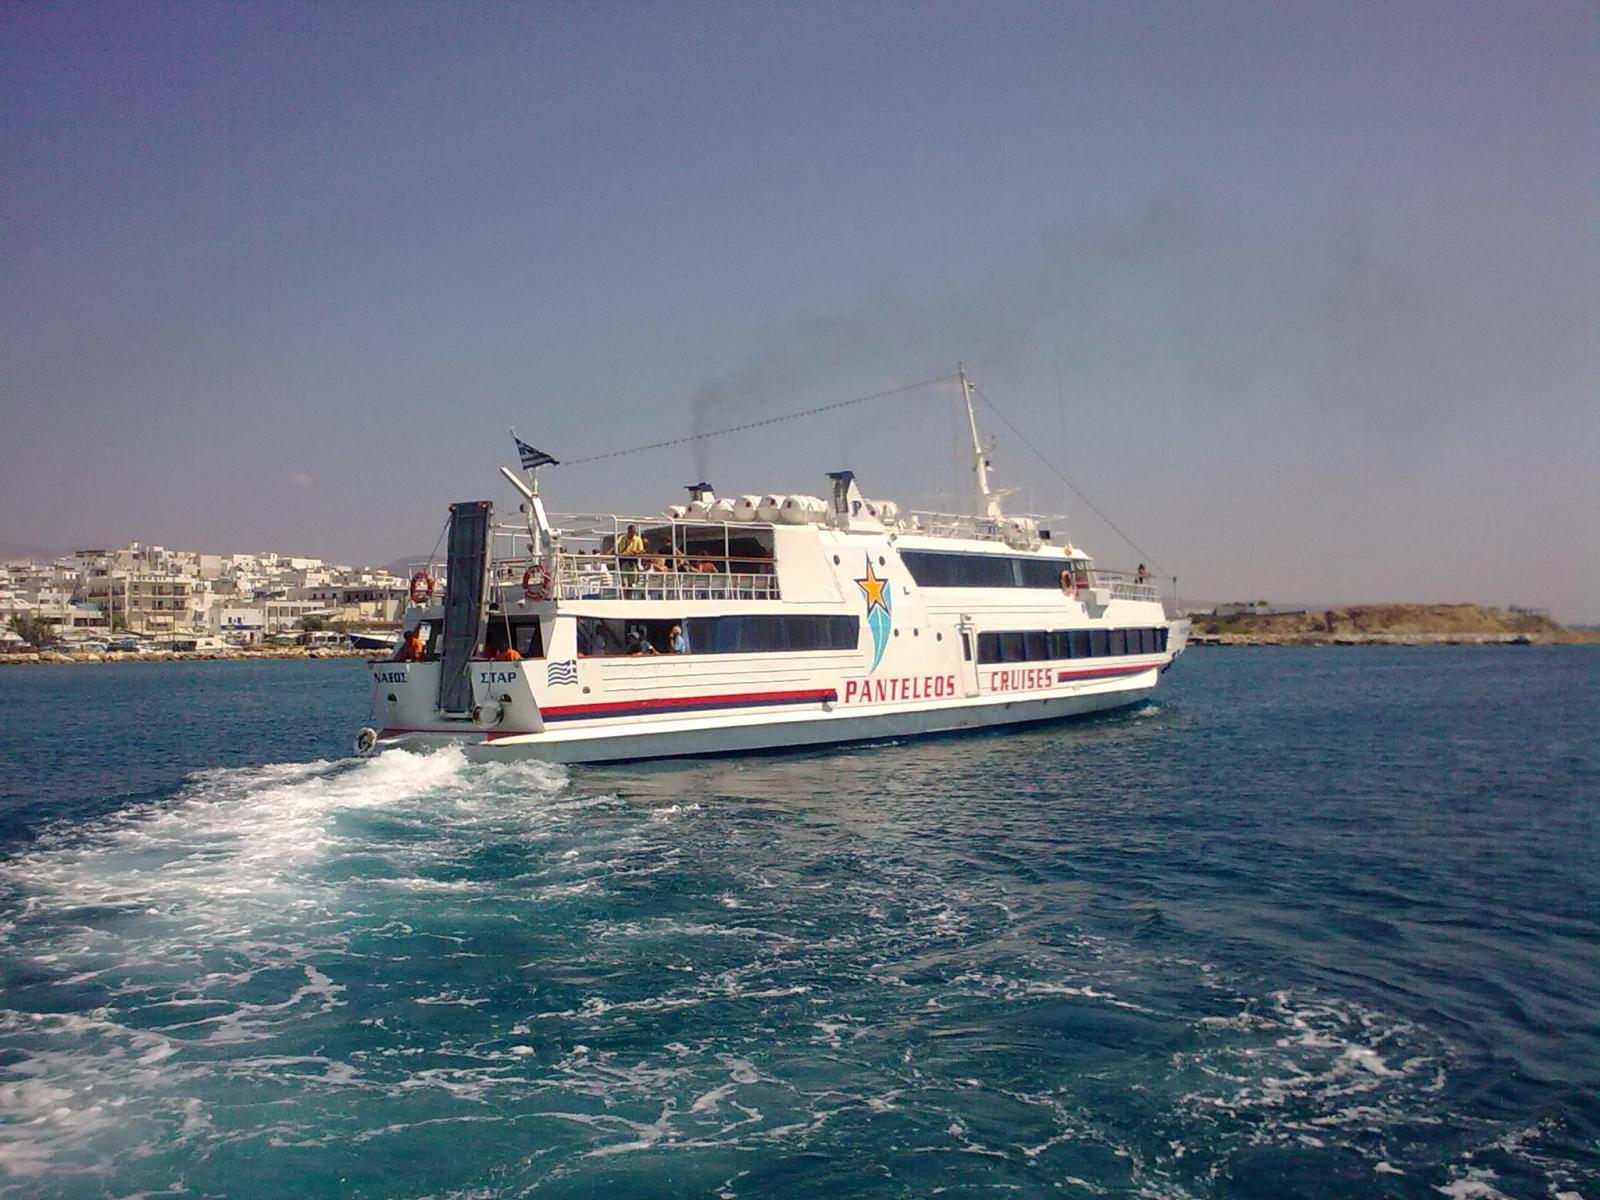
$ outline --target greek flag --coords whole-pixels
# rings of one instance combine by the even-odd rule
[[[546,453],[526,443],[513,433],[513,438],[517,448],[522,468],[529,471],[543,465],[559,465],[558,460]]]
[[[562,685],[576,685],[578,681],[575,659],[549,663],[547,669],[547,685],[551,686]]]

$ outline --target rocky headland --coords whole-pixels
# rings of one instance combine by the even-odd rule
[[[1600,644],[1600,633],[1570,629],[1539,613],[1471,605],[1369,605],[1316,611],[1195,618],[1189,644],[1262,646],[1293,645],[1457,645]]]

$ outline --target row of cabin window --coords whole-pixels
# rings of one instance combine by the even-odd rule
[[[1071,564],[1067,559],[1041,559],[1010,556],[904,550],[899,554],[915,582],[921,587],[1006,588],[1060,588],[1062,572]]]
[[[1165,627],[1121,629],[1079,629],[1063,631],[985,632],[978,636],[978,658],[980,663],[1041,661],[1156,653],[1166,651],[1169,630]]]
[[[693,617],[681,620],[659,619],[636,621],[621,619],[578,618],[577,639],[579,653],[588,656],[612,656],[645,653],[671,653],[671,629],[679,627],[687,639],[688,653],[709,654],[857,650],[859,642],[859,617],[839,615],[757,614],[737,616]]]

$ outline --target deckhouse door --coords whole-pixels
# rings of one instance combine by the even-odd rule
[[[978,694],[977,635],[969,618],[964,615],[958,629],[958,636],[961,644],[962,660],[959,675],[962,682],[963,695],[970,698]]]

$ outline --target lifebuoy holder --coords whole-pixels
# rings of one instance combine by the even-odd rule
[[[527,599],[536,601],[548,598],[551,579],[549,571],[542,565],[535,563],[526,569],[522,577],[522,592]]]
[[[411,577],[409,585],[409,595],[413,604],[417,606],[423,606],[432,598],[435,588],[435,580],[428,570],[424,569],[418,571]]]

